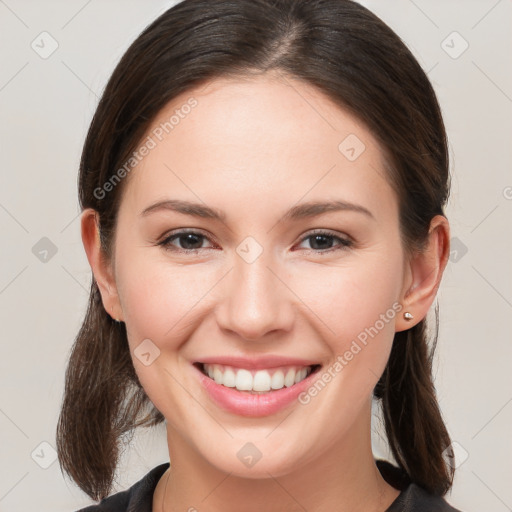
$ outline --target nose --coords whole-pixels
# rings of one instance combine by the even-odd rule
[[[293,294],[284,279],[280,278],[279,272],[268,266],[268,262],[263,253],[255,262],[248,263],[241,258],[236,257],[234,267],[226,277],[223,289],[224,299],[217,309],[217,321],[220,328],[227,332],[235,333],[241,338],[248,341],[268,341],[270,333],[277,336],[279,331],[287,332],[291,329],[294,317]]]

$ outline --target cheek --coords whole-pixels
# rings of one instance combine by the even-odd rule
[[[127,327],[130,334],[130,344],[146,338],[157,340],[165,339],[167,344],[180,335],[193,317],[201,299],[212,286],[211,282],[215,273],[212,268],[193,266],[184,266],[170,265],[165,256],[149,257],[146,251],[132,253],[131,258],[124,258],[120,253],[117,273],[118,291]]]
[[[311,274],[302,287],[304,295],[316,276],[315,293],[308,294],[313,302],[307,304],[316,315],[308,315],[315,322],[313,328],[320,335],[325,351],[329,353],[329,359],[318,375],[318,379],[298,398],[301,404],[314,407],[317,417],[329,417],[334,429],[322,430],[322,443],[334,442],[340,431],[349,427],[350,422],[363,413],[376,385],[386,366],[390,354],[395,332],[395,321],[403,306],[398,302],[401,273],[398,265],[378,265],[375,261],[373,266],[351,266],[333,273],[331,269],[322,276],[322,269],[318,269],[315,276]]]
[[[299,277],[294,281],[294,290],[302,300],[332,332],[334,336],[346,333],[354,334],[373,325],[391,308],[387,316],[393,319],[396,314],[396,302],[399,297],[402,277],[400,255],[393,258],[387,258],[376,252],[355,263],[353,259],[338,267],[320,265],[310,267],[302,272],[298,272]]]
[[[320,265],[308,269],[307,276],[295,282],[297,293],[303,300],[309,310],[308,316],[314,324],[314,329],[319,332],[332,361],[338,361],[338,365],[331,370],[337,375],[344,375],[336,381],[343,381],[346,392],[350,389],[350,395],[363,397],[370,393],[385,367],[390,353],[395,331],[395,321],[403,306],[398,302],[402,277],[401,257],[399,253],[393,254],[381,250],[368,253],[355,264],[355,259],[337,268]]]
[[[130,257],[123,256],[123,248],[119,245],[119,256],[117,260],[116,273],[119,295],[123,311],[133,363],[140,382],[153,404],[161,411],[168,415],[170,411],[181,411],[184,404],[190,405],[179,383],[183,383],[183,376],[177,378],[176,371],[181,367],[180,348],[188,339],[201,309],[201,299],[212,286],[213,274],[212,269],[172,265],[159,255],[147,255],[151,251],[146,248],[139,251],[130,250]],[[145,362],[138,354],[150,353],[149,360]]]
[[[293,293],[286,299],[296,303],[306,317],[317,319],[332,336],[346,341],[347,335],[356,336],[366,328],[373,326],[392,306],[399,294],[401,279],[401,266],[400,253],[392,254],[380,247],[355,258],[351,256],[337,266],[330,262],[325,264],[301,263],[284,277]],[[120,244],[118,248],[116,275],[119,294],[126,324],[135,341],[147,338],[169,342],[174,338],[178,338],[201,312],[208,302],[208,291],[213,289],[224,273],[211,262],[181,266],[169,264],[164,254],[148,257],[146,248],[139,251],[130,251],[130,257],[126,257]]]

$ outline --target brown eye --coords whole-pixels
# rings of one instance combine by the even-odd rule
[[[347,238],[341,237],[329,232],[319,231],[308,235],[302,239],[302,243],[305,241],[309,241],[310,245],[310,250],[318,253],[349,248],[353,245],[353,241]]]
[[[195,252],[200,249],[204,248],[208,249],[210,247],[203,247],[203,244],[207,237],[201,233],[190,231],[179,231],[181,232],[176,232],[168,236],[157,244],[168,250],[180,252]]]

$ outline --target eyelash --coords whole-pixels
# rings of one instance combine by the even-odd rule
[[[343,238],[328,231],[318,230],[308,234],[301,239],[300,242],[301,243],[315,236],[321,236],[333,239],[339,241],[339,246],[330,248],[324,250],[320,249],[306,249],[306,251],[321,255],[341,250],[346,250],[350,248],[354,245],[354,241],[348,238]],[[177,248],[171,245],[172,241],[188,234],[191,234],[208,239],[208,237],[202,233],[195,231],[181,231],[172,233],[156,244],[167,250],[178,253],[187,254],[196,254],[201,249],[183,249]],[[203,248],[207,250],[211,248]]]

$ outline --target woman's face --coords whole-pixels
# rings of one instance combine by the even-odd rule
[[[148,396],[166,418],[171,455],[184,450],[226,472],[251,477],[286,474],[336,448],[347,453],[369,437],[371,392],[385,368],[398,320],[406,277],[404,255],[400,240],[397,197],[387,181],[381,150],[371,133],[354,118],[313,87],[293,79],[279,80],[268,75],[246,80],[220,79],[176,97],[159,115],[142,141],[147,148],[128,178],[120,206],[115,241],[114,274],[122,319],[126,324],[135,369]]]

